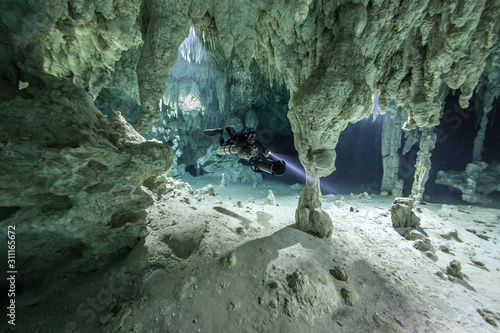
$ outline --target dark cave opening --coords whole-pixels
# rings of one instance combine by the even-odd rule
[[[435,129],[437,136],[436,146],[432,153],[431,159],[432,165],[426,187],[426,194],[430,195],[430,202],[439,202],[451,204],[468,204],[461,199],[461,192],[455,189],[435,183],[438,171],[443,170],[449,170],[464,171],[467,165],[472,162],[472,156],[475,138],[479,129],[480,116],[478,109],[480,102],[475,94],[471,97],[468,107],[464,109],[459,104],[460,92],[450,92],[445,101],[444,111],[440,123]],[[500,129],[500,122],[497,120],[500,116],[499,99],[494,100],[493,108],[488,116],[489,120],[485,138],[483,145],[482,160],[487,163],[491,163],[500,160],[500,136],[498,136]]]
[[[336,149],[337,156],[336,163],[336,170],[329,176],[321,179],[322,194],[335,194],[367,191],[373,193],[378,193],[383,172],[381,158],[380,140],[383,120],[382,115],[373,121],[371,117],[349,125],[341,134]],[[277,154],[277,156],[284,158],[287,164],[287,171],[280,177],[264,174],[264,179],[273,179],[292,184],[296,183],[303,184],[305,180],[304,169],[300,163],[293,141],[293,134],[276,136],[266,147]]]
[[[190,174],[190,175],[194,177],[198,176],[198,172],[196,166],[192,165],[188,165],[187,167],[186,165],[185,171]]]

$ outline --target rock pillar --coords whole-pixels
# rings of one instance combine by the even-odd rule
[[[431,150],[435,147],[437,136],[435,132],[434,134],[433,128],[425,127],[421,129],[421,136],[419,146],[419,151],[417,154],[417,159],[415,165],[415,169],[414,180],[411,193],[411,197],[413,197],[417,203],[423,203],[423,196],[425,189],[425,185],[428,179],[431,166]]]
[[[394,105],[389,105],[388,109],[384,117],[381,138],[381,147],[383,170],[383,176],[380,190],[389,192],[393,195],[400,195],[399,191],[395,191],[395,188],[400,186],[398,174],[399,173],[400,161],[398,152],[401,145],[402,132],[402,128],[405,119],[402,115],[402,111]]]
[[[326,212],[321,209],[321,199],[320,182],[319,178],[309,174],[306,174],[306,182],[301,193],[295,215],[296,223],[298,227],[302,230],[321,237],[329,237],[332,235],[333,225],[331,218]]]

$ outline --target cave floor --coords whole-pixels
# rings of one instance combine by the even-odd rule
[[[148,210],[147,227],[149,234],[129,254],[99,272],[80,274],[67,280],[55,282],[50,288],[23,294],[18,319],[27,332],[496,332],[500,321],[500,230],[499,211],[491,208],[434,204],[418,205],[416,213],[421,219],[421,231],[430,240],[432,256],[413,247],[416,241],[407,240],[392,227],[390,212],[392,198],[360,195],[323,195],[323,208],[335,222],[333,236],[328,239],[319,239],[294,228],[294,214],[300,192],[300,187],[266,180],[256,186],[230,182],[223,188],[218,178],[189,178],[190,185],[170,179],[169,191]],[[460,262],[463,279],[448,275],[447,268],[454,259]],[[265,204],[269,189],[273,191],[277,206]],[[213,184],[215,195],[210,195],[203,186]]]

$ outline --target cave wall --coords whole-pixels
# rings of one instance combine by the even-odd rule
[[[134,58],[138,58],[138,47],[142,42],[138,20],[141,4],[133,1],[43,1],[2,1],[0,11],[0,32],[2,46],[0,50],[0,169],[0,225],[5,231],[8,225],[16,225],[16,264],[24,273],[17,277],[18,288],[28,288],[79,272],[93,271],[108,264],[112,258],[130,251],[145,234],[146,208],[150,206],[164,174],[169,170],[173,154],[170,148],[158,141],[148,141],[133,129],[118,111],[105,116],[93,104],[101,89],[129,90],[128,100],[138,100],[130,86],[135,74]]]
[[[29,87],[20,91],[13,87],[3,86],[0,101],[2,116],[0,122],[0,170],[0,205],[2,209],[15,208],[9,216],[5,215],[0,223],[7,230],[7,225],[15,225],[18,247],[16,252],[18,266],[23,268],[22,284],[28,285],[69,272],[94,270],[107,263],[111,257],[123,251],[130,251],[145,234],[145,209],[153,203],[152,193],[144,186],[154,182],[157,177],[168,171],[173,153],[169,147],[157,141],[148,141],[135,131],[117,111],[106,117],[96,109],[90,95],[70,82],[56,79],[52,76],[42,75],[43,80],[31,76]]]

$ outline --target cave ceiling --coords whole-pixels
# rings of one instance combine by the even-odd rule
[[[141,1],[69,1],[49,0],[42,3],[31,1],[3,1],[1,21],[5,47],[2,68],[5,77],[13,84],[22,79],[25,72],[39,71],[70,80],[77,86],[86,89],[95,99],[103,88],[110,88],[130,94],[130,80],[137,78],[136,97],[140,103],[140,116],[134,126],[141,133],[146,133],[159,118],[159,101],[164,93],[170,67],[175,64],[179,47],[193,25],[208,45],[216,45],[227,58],[234,52],[240,57],[246,70],[253,61],[269,79],[284,82],[290,92],[289,111],[288,115],[301,161],[308,172],[320,177],[330,174],[334,170],[335,148],[340,132],[351,122],[355,122],[371,113],[372,93],[379,93],[382,112],[386,109],[386,100],[393,101],[408,113],[405,129],[438,125],[445,97],[450,90],[459,90],[461,107],[466,107],[485,68],[488,58],[498,39],[500,8],[498,1],[487,0],[477,1],[319,1],[305,0],[283,1],[181,1],[153,0]]]

